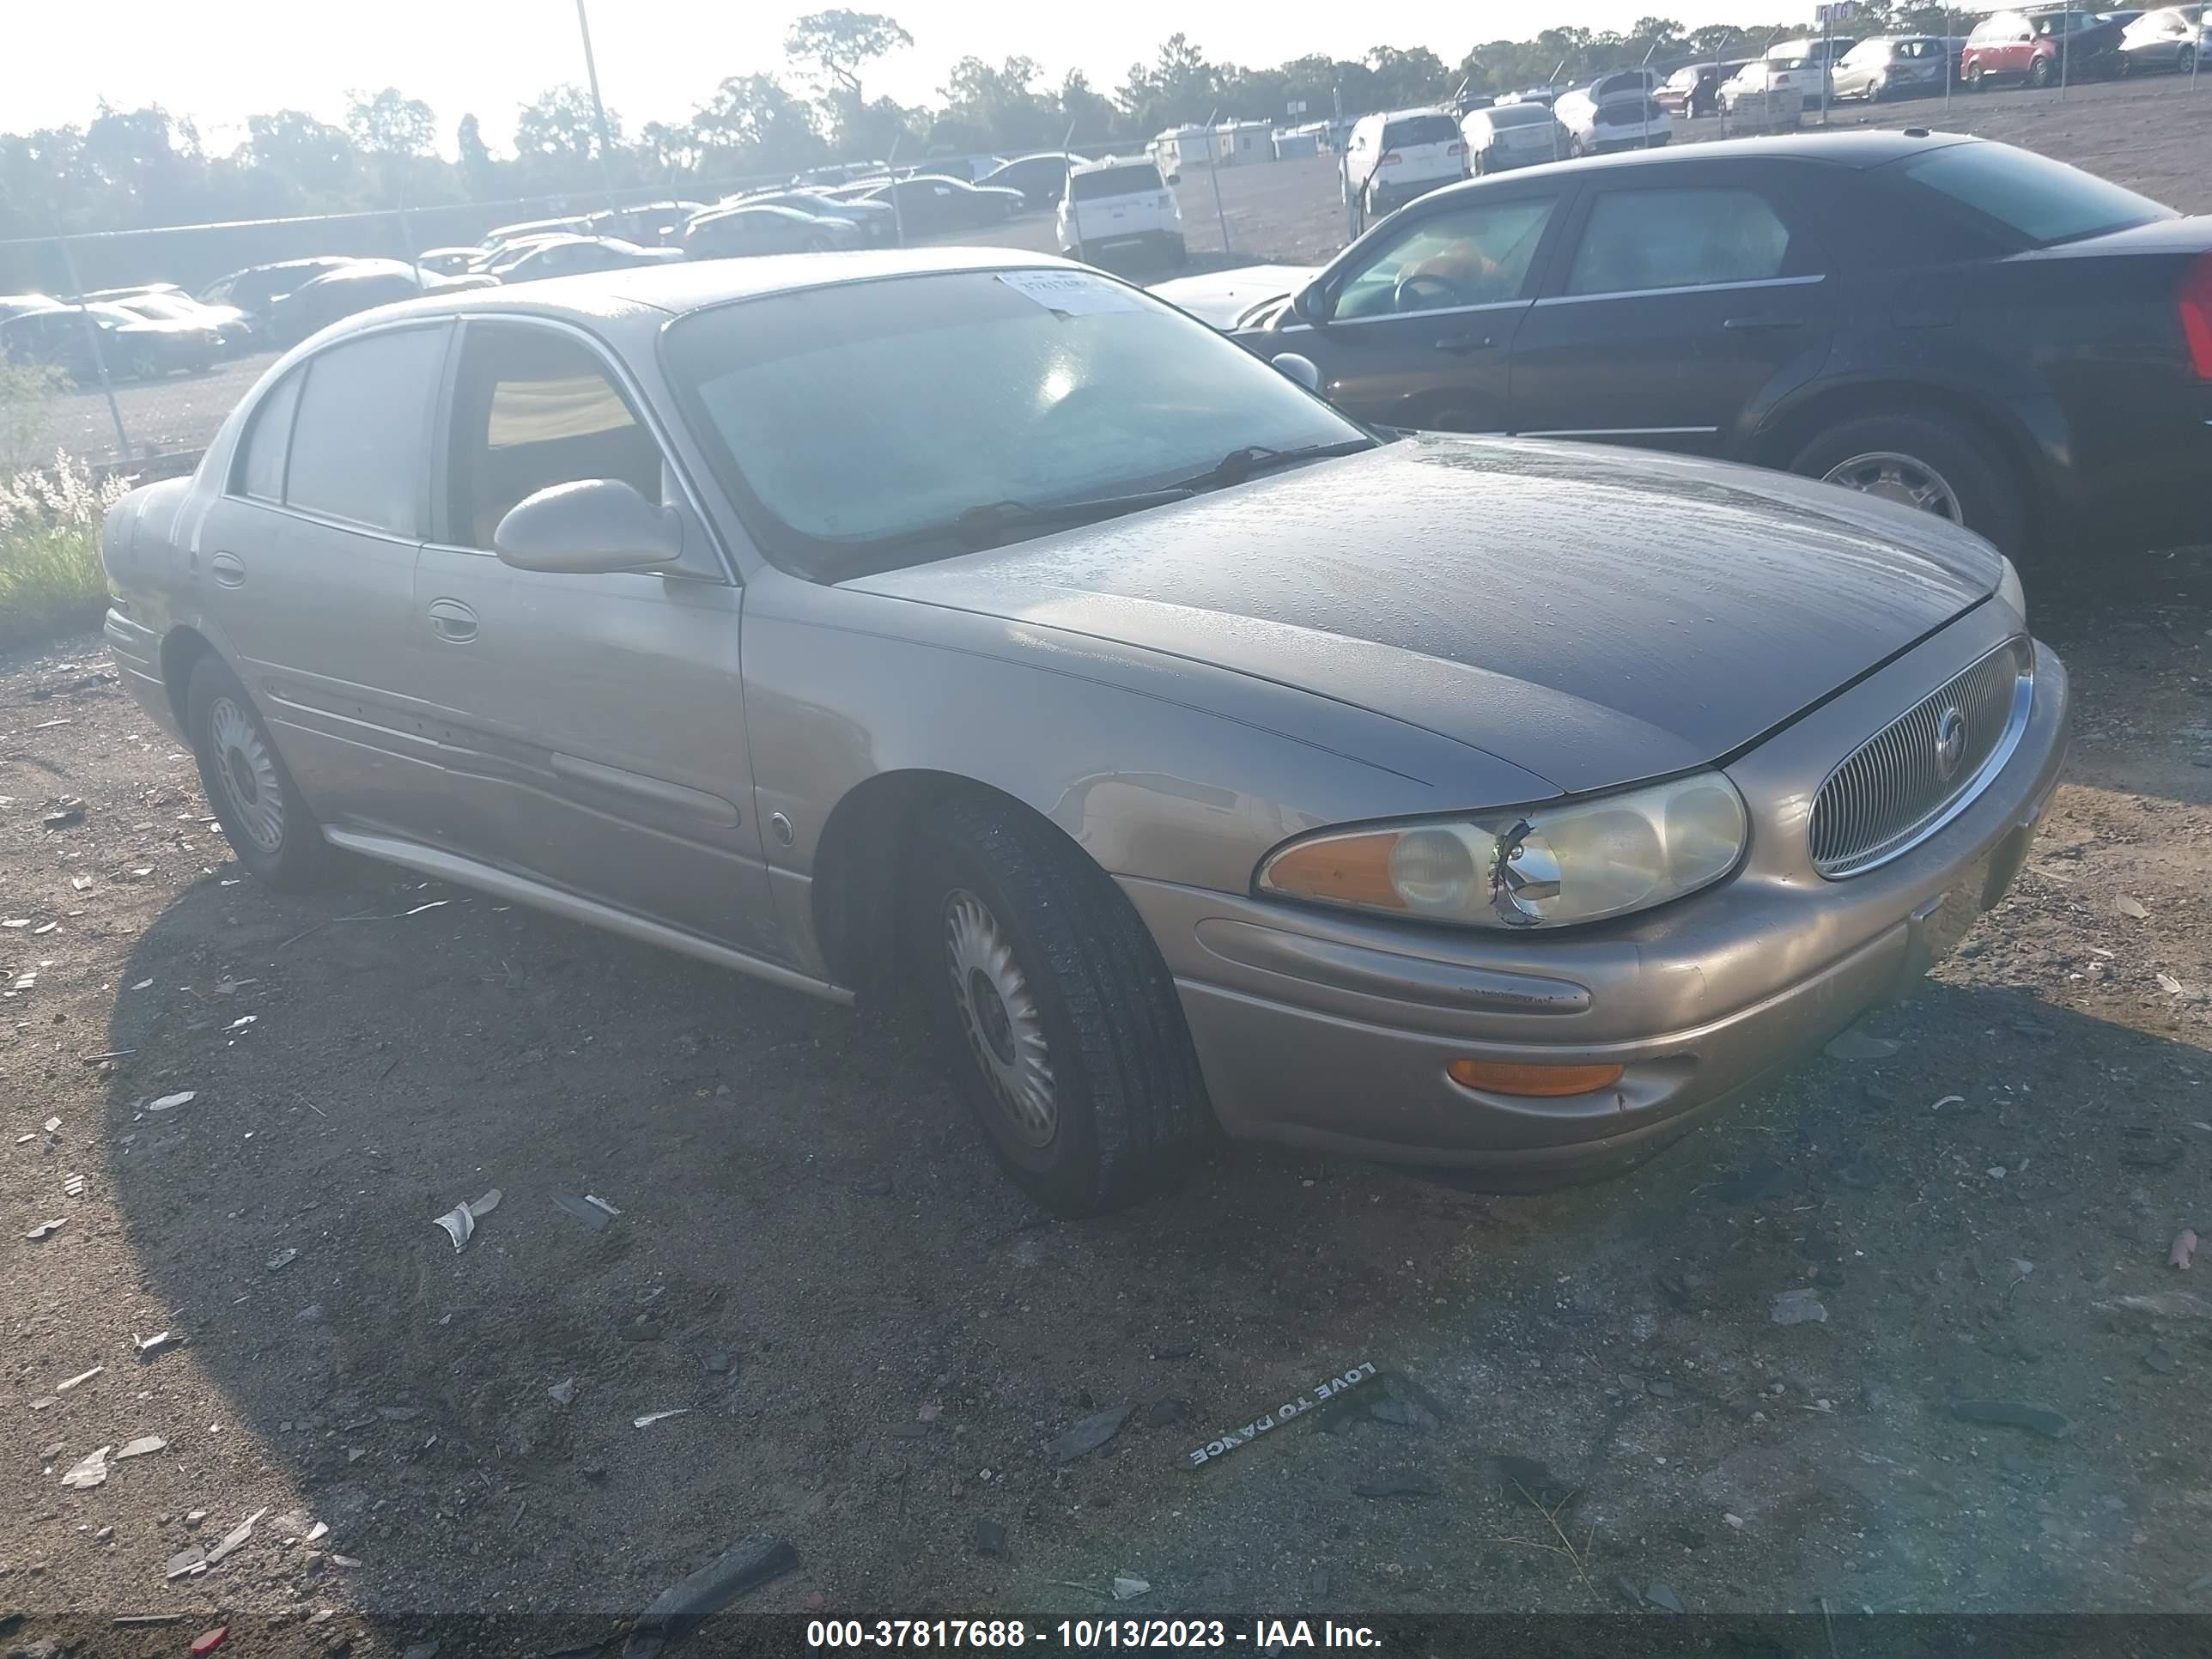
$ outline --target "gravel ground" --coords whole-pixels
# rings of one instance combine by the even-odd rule
[[[1628,1608],[1628,1591],[1698,1609],[2169,1609],[2197,1606],[2212,1435],[2199,1404],[2211,1325],[2120,1310],[2115,1298],[2184,1289],[2167,1247],[2203,1211],[2212,1009],[2212,682],[2202,557],[2121,562],[2033,588],[2038,621],[2077,675],[2081,725],[2069,775],[2018,890],[1920,994],[1869,1021],[1887,1057],[1819,1060],[1631,1179],[1553,1196],[1494,1200],[1364,1164],[1246,1147],[1224,1150],[1163,1202],[1085,1224],[1045,1221],[1014,1196],[908,1032],[459,891],[364,867],[344,892],[288,899],[240,878],[183,756],[115,687],[93,638],[0,667],[0,1432],[6,1596],[29,1611],[313,1616],[368,1652],[404,1650],[455,1609],[569,1613],[596,1635],[717,1551],[761,1532],[791,1539],[802,1565],[748,1605],[838,1613],[1098,1612],[1116,1575],[1149,1582],[1139,1612]],[[1312,1410],[1194,1471],[1189,1452],[1366,1364],[1341,1422]],[[2063,1415],[2064,1438],[1954,1417],[1957,1399],[2017,1401]],[[250,1540],[204,1576],[165,1582],[164,1563],[259,1515]],[[81,1491],[61,1480],[86,1455],[151,1435],[167,1443]],[[432,1218],[496,1187],[504,1198],[459,1255]],[[1132,1408],[1103,1449],[1061,1463],[1054,1442],[1087,1417]],[[1500,1479],[1500,1455],[1540,1496],[1576,1494],[1557,1535]],[[1824,1322],[1775,1324],[1771,1297],[1816,1298]],[[623,1212],[595,1228],[558,1206],[590,1193]],[[43,827],[73,797],[83,822]]]
[[[2168,75],[2072,88],[2063,102],[2057,92],[2021,89],[1955,96],[1947,114],[1942,99],[1929,99],[1877,106],[1839,106],[1830,115],[1833,126],[1929,125],[2020,144],[2112,178],[2186,212],[2212,213],[2212,173],[2203,159],[2212,151],[2212,75],[2193,94],[2189,81]],[[1201,170],[1186,176],[1180,194],[1193,261],[1200,269],[1256,262],[1320,263],[1346,244],[1348,228],[1333,155],[1221,170],[1217,208],[1213,179]],[[203,447],[220,421],[273,358],[257,354],[201,374],[118,386],[115,393],[131,444],[140,453]],[[47,442],[94,459],[118,453],[106,398],[95,390],[57,400]],[[1053,217],[1040,213],[1013,221],[1001,231],[935,238],[947,243],[982,241],[1042,252],[1056,252]],[[1703,143],[1720,137],[1717,119],[1686,124],[1684,140]]]

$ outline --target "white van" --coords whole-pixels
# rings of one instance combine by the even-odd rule
[[[1171,186],[1180,182],[1178,173],[1163,175],[1158,164],[1144,158],[1107,158],[1099,161],[1078,162],[1069,167],[1056,218],[1057,240],[1063,255],[1099,264],[1118,253],[1148,252],[1161,255],[1176,266],[1187,263],[1185,236],[1177,199]]]
[[[1342,183],[1345,201],[1360,201],[1368,217],[1379,216],[1419,195],[1468,177],[1467,147],[1455,115],[1439,107],[1372,113],[1356,121],[1344,153]]]

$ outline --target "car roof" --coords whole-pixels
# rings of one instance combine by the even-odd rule
[[[758,256],[742,259],[667,263],[548,279],[511,289],[494,288],[441,292],[364,314],[356,325],[404,316],[531,314],[611,320],[646,309],[665,319],[722,302],[899,276],[1035,268],[1082,269],[1071,260],[1007,249],[945,247],[939,248]]]
[[[1136,166],[1157,166],[1152,157],[1141,154],[1125,156],[1111,155],[1096,160],[1079,160],[1072,162],[1069,168],[1070,175]],[[1054,156],[1042,159],[1059,159]],[[1036,157],[1022,159],[1040,159]]]
[[[1717,164],[1747,159],[1788,159],[1813,161],[1853,170],[1869,170],[1906,156],[1953,145],[1988,143],[1972,135],[1920,129],[1890,131],[1867,129],[1845,131],[1788,133],[1732,140],[1723,146],[1698,144],[1629,150],[1518,169],[1511,173],[1465,181],[1431,193],[1425,200],[1432,202],[1462,192],[1498,189],[1540,177],[1583,178],[1597,170],[1682,167],[1703,161]]]

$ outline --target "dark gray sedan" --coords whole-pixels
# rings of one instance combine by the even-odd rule
[[[858,246],[864,236],[858,226],[842,219],[818,216],[788,207],[775,205],[744,205],[700,213],[686,224],[681,240],[684,258],[699,259],[794,252],[819,252]]]
[[[837,1000],[910,993],[1004,1164],[1039,1202],[1073,1213],[1124,1201],[1187,1164],[1212,1132],[1477,1170],[1510,1185],[1625,1167],[1915,982],[2008,888],[2057,777],[2069,726],[2065,670],[2031,637],[2012,567],[1971,532],[1820,483],[1682,457],[1447,435],[1385,441],[1219,335],[1130,286],[1063,261],[950,251],[671,266],[424,299],[345,322],[276,363],[225,423],[194,476],[138,489],[106,521],[109,642],[134,695],[187,738],[238,860],[276,886],[313,884],[344,848]]]

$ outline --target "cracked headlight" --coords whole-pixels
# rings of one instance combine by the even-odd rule
[[[1516,811],[1322,832],[1291,842],[1268,854],[1255,877],[1260,893],[1416,919],[1509,929],[1565,926],[1616,916],[1667,902],[1717,881],[1736,866],[1747,840],[1748,819],[1741,795],[1724,775],[1708,772],[1615,795],[1557,802]]]
[[[2027,616],[2024,588],[2017,569],[2008,556],[2002,559],[2002,571],[1996,592],[1996,600],[2014,610],[2025,624]]]

